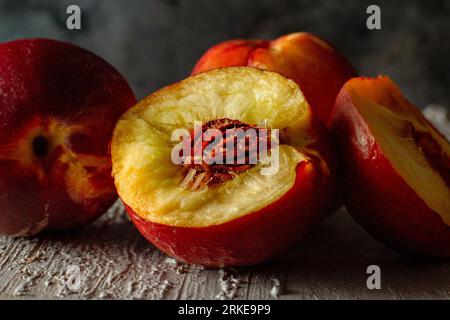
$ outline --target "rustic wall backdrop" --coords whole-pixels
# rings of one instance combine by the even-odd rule
[[[188,0],[97,0],[0,0],[0,42],[26,37],[45,37],[66,40],[79,44],[99,54],[116,66],[130,81],[137,95],[141,97],[165,85],[183,78],[188,75],[197,58],[210,46],[225,39],[237,37],[256,37],[271,38],[294,31],[308,31],[316,33],[332,42],[352,60],[360,72],[368,75],[389,74],[398,82],[409,98],[421,107],[434,103],[450,106],[450,1],[444,0],[428,1],[338,1],[300,0],[296,1]],[[68,31],[65,26],[66,9],[69,4],[78,4],[83,11],[83,31]],[[369,31],[365,26],[367,6],[374,2],[382,7],[382,31]]]

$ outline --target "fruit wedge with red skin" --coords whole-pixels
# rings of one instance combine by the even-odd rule
[[[13,236],[31,236],[43,231],[67,229],[84,225],[103,214],[117,197],[111,175],[111,167],[108,147],[116,120],[136,102],[133,93],[125,80],[115,69],[102,59],[79,47],[62,42],[44,39],[26,39],[0,44],[0,229],[0,233]]]
[[[349,81],[342,89],[337,99],[331,121],[340,157],[340,179],[346,207],[356,220],[373,236],[388,246],[400,252],[414,256],[432,258],[450,258],[450,188],[449,184],[450,160],[450,144],[402,94],[399,88],[387,76],[377,78],[356,78]]]
[[[349,61],[330,44],[317,36],[310,33],[299,32],[283,36],[273,41],[259,40],[247,40],[241,39],[225,41],[213,47],[206,52],[197,63],[192,74],[196,74],[217,68],[236,66],[249,66],[277,72],[294,81],[299,85],[305,97],[311,106],[315,114],[324,124],[328,123],[330,114],[333,108],[336,97],[345,82],[356,75],[356,71]]]
[[[335,153],[327,130],[312,114],[310,108],[296,84],[276,73],[245,67],[219,69],[197,75],[156,92],[128,111],[119,121],[114,132],[111,146],[114,178],[118,192],[131,218],[139,230],[147,239],[164,252],[181,261],[213,268],[231,266],[243,266],[261,263],[280,253],[302,237],[329,212],[335,192]],[[192,190],[184,184],[187,168],[171,162],[171,153],[174,147],[171,137],[173,130],[181,128],[191,131],[196,120],[205,123],[226,119],[250,125],[280,130],[279,169],[273,176],[263,175],[259,164],[233,174],[233,178]],[[233,168],[225,166],[230,173]]]

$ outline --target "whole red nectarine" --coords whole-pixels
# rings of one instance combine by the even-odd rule
[[[108,147],[114,126],[119,116],[135,103],[135,98],[125,79],[111,66],[99,57],[74,45],[46,39],[29,39],[0,44],[0,233],[15,236],[30,236],[45,230],[59,230],[83,225],[101,215],[115,201],[116,193],[112,179]]]
[[[250,66],[277,72],[294,81],[299,85],[306,99],[312,107],[314,113],[324,124],[328,124],[329,116],[333,108],[336,97],[345,82],[356,75],[356,71],[347,59],[342,55],[329,43],[310,33],[293,33],[279,38],[273,41],[257,40],[230,40],[217,45],[208,50],[200,59],[193,70],[193,75],[216,68],[236,66]]]

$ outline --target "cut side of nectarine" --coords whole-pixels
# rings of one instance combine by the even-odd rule
[[[188,79],[158,91],[131,109],[118,121],[111,145],[114,179],[119,194],[136,225],[146,237],[165,252],[180,260],[213,267],[254,264],[266,260],[299,238],[325,215],[334,193],[334,156],[326,131],[312,116],[310,108],[296,84],[278,74],[253,68],[238,67],[214,70]],[[268,149],[271,156],[277,153],[276,170],[269,174],[262,174],[264,169],[270,169],[273,164],[256,159],[254,163],[248,163],[249,144],[243,152],[243,162],[219,164],[203,160],[196,164],[174,163],[173,154],[179,142],[173,135],[179,130],[186,130],[191,137],[198,122],[202,124],[199,134],[204,136],[206,129],[218,129],[219,146],[225,146],[223,132],[250,128],[272,132],[279,129],[279,139],[276,149]],[[200,151],[205,152],[205,145],[200,142]],[[232,157],[236,161],[237,146]],[[190,144],[195,147],[197,139]]]
[[[367,122],[369,128],[383,153],[398,173],[404,178],[406,183],[423,199],[432,210],[439,214],[446,224],[450,225],[450,188],[447,181],[450,158],[450,146],[446,139],[421,117],[415,114],[394,112],[390,108],[366,101],[354,91],[351,95],[356,107],[361,115]]]
[[[429,257],[450,257],[450,186],[449,182],[450,164],[450,144],[442,134],[438,132],[414,106],[403,97],[398,87],[387,77],[373,78],[358,78],[350,80],[344,87],[338,97],[332,117],[333,129],[339,145],[342,165],[342,180],[346,206],[359,222],[376,237],[395,249],[411,254]]]

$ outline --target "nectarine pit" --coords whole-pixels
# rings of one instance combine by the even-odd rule
[[[450,187],[450,158],[444,152],[430,132],[425,132],[416,130],[412,125],[412,132],[415,143],[421,148],[428,162],[433,169],[439,173],[444,180],[448,187]]]
[[[271,131],[268,129],[263,129],[256,126],[247,124],[237,120],[233,120],[225,118],[210,121],[202,125],[202,134],[197,134],[193,129],[191,132],[191,157],[193,158],[196,149],[204,152],[207,147],[213,142],[211,138],[205,137],[205,133],[211,129],[218,129],[222,134],[220,141],[214,141],[215,146],[220,146],[224,160],[229,152],[233,155],[234,162],[225,164],[219,163],[208,164],[208,160],[214,159],[216,155],[213,150],[210,155],[203,154],[202,164],[190,163],[183,164],[185,171],[186,177],[182,185],[194,191],[202,189],[207,186],[214,186],[233,179],[238,174],[244,173],[256,165],[250,159],[252,154],[260,162],[259,146],[263,143],[267,148],[267,152],[270,152],[271,146]],[[266,130],[267,134],[262,138],[259,134],[256,140],[252,140],[246,135],[244,144],[237,141],[237,137],[235,133],[239,130],[246,132],[250,129],[254,129],[257,133],[260,130]],[[232,151],[228,144],[230,139],[234,139]]]

